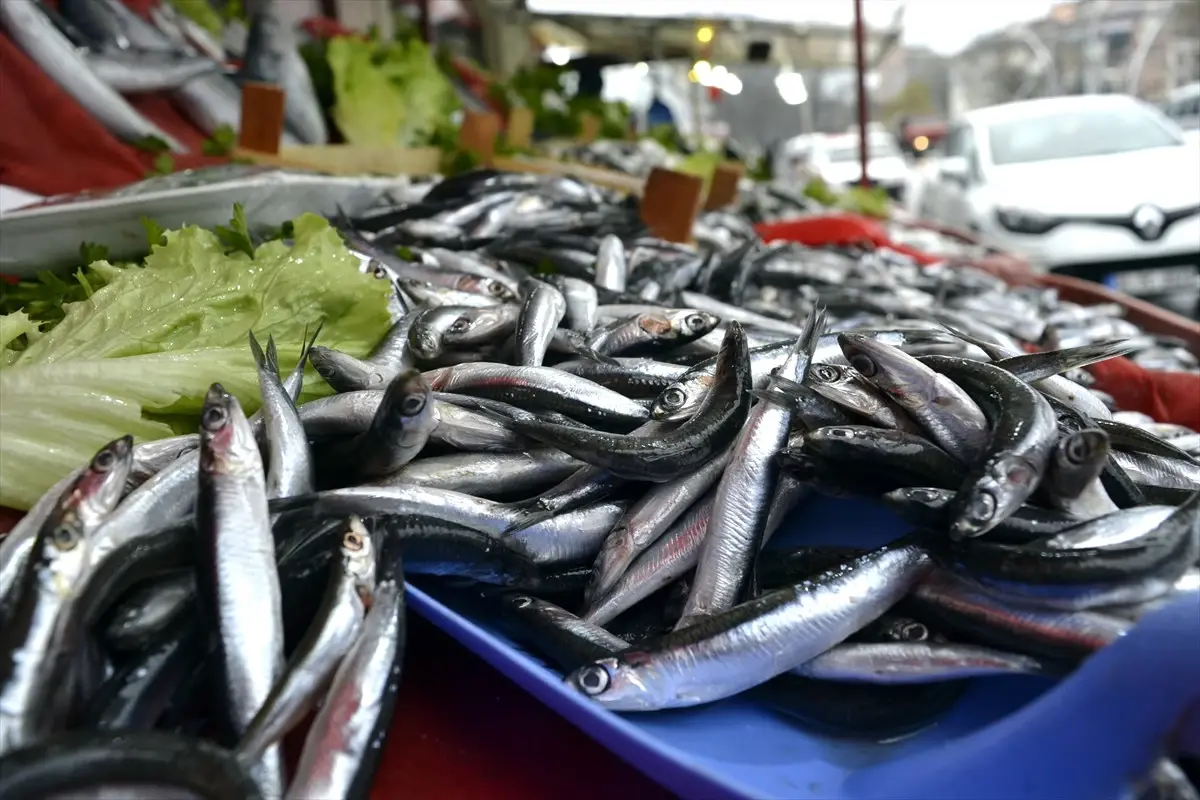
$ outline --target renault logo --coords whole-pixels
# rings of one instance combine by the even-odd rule
[[[1148,205],[1142,205],[1135,209],[1131,220],[1134,229],[1140,237],[1147,241],[1153,241],[1161,237],[1166,220],[1164,214],[1158,207]]]

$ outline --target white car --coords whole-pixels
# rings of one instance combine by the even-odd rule
[[[1200,260],[1200,144],[1185,140],[1179,128],[1158,110],[1129,96],[1104,95],[1051,98],[1017,102],[969,112],[951,126],[928,183],[923,186],[917,214],[931,220],[976,233],[988,244],[1024,255],[1038,268],[1057,269],[1095,279],[1136,265],[1181,266],[1184,279]]]
[[[810,160],[812,167],[825,183],[836,189],[844,189],[858,183],[861,177],[861,167],[858,135],[826,136],[816,141],[812,148]],[[907,180],[909,168],[906,159],[891,135],[885,132],[868,132],[868,178],[871,183],[884,189],[894,198],[900,199]]]

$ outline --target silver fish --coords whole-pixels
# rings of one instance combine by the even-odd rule
[[[205,57],[180,56],[154,51],[131,52],[127,51],[83,53],[84,61],[96,76],[115,91],[123,93],[140,93],[164,91],[178,88],[201,75],[217,72],[219,65]]]
[[[247,729],[237,747],[238,756],[246,763],[254,764],[267,747],[280,741],[316,703],[343,658],[359,637],[368,604],[374,591],[376,565],[371,536],[358,518],[350,517],[339,544],[339,551],[320,609],[304,638],[298,645],[282,676]]]
[[[269,338],[265,354],[252,332],[248,337],[256,364],[267,446],[268,465],[266,491],[269,499],[294,496],[311,492],[313,487],[313,468],[306,435],[292,398],[281,381],[273,338]]]
[[[114,89],[93,73],[71,42],[45,16],[33,0],[3,0],[0,4],[0,20],[18,45],[45,71],[47,75],[111,132],[128,142],[138,142],[152,137],[164,142],[173,153],[188,153],[187,147],[132,108]]]
[[[40,527],[11,590],[11,604],[0,627],[0,755],[32,743],[41,736],[61,726],[72,711],[72,655],[79,649],[83,633],[76,607],[88,563],[90,538],[120,498],[132,461],[132,437],[126,436],[105,446],[58,497],[53,508]]]
[[[384,578],[379,581],[359,637],[336,671],[331,686],[309,731],[286,797],[291,800],[356,796],[369,790],[369,784],[395,700],[404,646],[404,589],[401,578]]]
[[[281,597],[266,495],[266,480],[258,447],[241,407],[218,383],[209,390],[201,418],[200,490],[197,505],[197,531],[209,563],[197,573],[220,639],[219,656],[227,694],[228,715],[238,734],[244,733],[278,681],[285,665]],[[265,750],[250,772],[266,796],[280,796],[283,792],[282,760],[278,745]]]
[[[566,678],[567,685],[613,711],[644,711],[692,706],[728,697],[777,676],[821,654],[884,613],[915,585],[931,566],[930,558],[914,544],[886,548],[861,557],[843,568],[797,586],[772,592],[660,639],[646,651],[632,650],[581,668]]]

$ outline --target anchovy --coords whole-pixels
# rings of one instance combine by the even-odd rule
[[[700,618],[728,610],[740,599],[750,578],[751,566],[761,546],[778,479],[777,454],[786,441],[791,422],[790,409],[764,400],[752,409],[739,437],[732,446],[729,466],[718,483],[709,528],[702,548],[696,576],[678,627],[687,627]],[[817,341],[825,326],[825,312],[820,308],[810,316],[793,352],[778,370],[777,378],[801,384],[807,376]]]
[[[198,573],[198,584],[207,612],[219,633],[219,660],[223,675],[229,719],[236,733],[243,734],[279,679],[284,667],[282,606],[262,461],[250,427],[237,401],[226,393],[221,384],[214,384],[208,392],[201,418],[200,492],[197,502],[197,529],[205,561]],[[250,771],[266,795],[279,796],[283,789],[282,762],[278,746],[266,750]]]
[[[930,559],[919,546],[909,544],[885,548],[858,559],[841,570],[827,573],[812,582],[772,592],[662,638],[647,650],[631,650],[583,667],[566,678],[567,685],[611,710],[642,711],[691,706],[722,699],[777,676],[828,650],[877,617],[897,602],[930,568]]]
[[[398,686],[405,640],[403,579],[398,568],[383,571],[377,583],[372,602],[357,640],[335,673],[331,686],[309,731],[286,797],[298,800],[314,797],[356,797],[368,792],[382,753],[380,743],[390,723]]]
[[[319,700],[319,694],[331,678],[338,665],[358,637],[374,590],[376,565],[372,539],[359,519],[351,517],[347,524],[321,606],[304,639],[299,644],[281,677],[240,740],[237,750],[239,758],[250,764],[255,763],[267,747],[281,740]]]

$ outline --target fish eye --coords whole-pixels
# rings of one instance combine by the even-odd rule
[[[685,321],[687,326],[694,331],[703,330],[707,325],[707,320],[702,315],[696,314],[688,316]]]
[[[1074,436],[1069,438],[1065,444],[1065,454],[1068,460],[1075,463],[1082,463],[1088,459],[1091,450],[1085,438],[1080,436]]]
[[[51,539],[55,547],[61,551],[69,551],[74,549],[80,540],[79,536],[74,528],[65,524],[61,524],[52,531]]]
[[[116,461],[116,457],[112,451],[107,448],[98,452],[93,459],[91,465],[91,469],[96,472],[108,472],[114,465]]]
[[[459,316],[449,327],[449,331],[453,333],[460,333],[468,329],[471,321],[465,316]]]
[[[225,408],[221,406],[213,405],[204,410],[201,421],[202,426],[207,430],[212,431],[218,431],[226,424],[227,418],[227,414]]]
[[[426,402],[425,394],[413,394],[408,396],[402,401],[401,408],[402,412],[407,416],[413,416],[420,413],[424,409]]]
[[[967,515],[972,519],[978,521],[989,521],[995,513],[997,506],[995,498],[989,493],[984,492],[977,495],[971,502],[967,510]]]
[[[861,353],[855,353],[849,360],[852,367],[865,377],[870,377],[876,374],[876,366],[872,359]]]
[[[901,629],[900,633],[903,640],[911,642],[924,641],[929,638],[929,629],[922,623],[913,621],[904,624]]]
[[[682,389],[675,387],[665,389],[659,401],[662,406],[669,410],[674,410],[682,407],[686,400],[686,394]]]
[[[524,609],[530,607],[533,603],[533,599],[525,595],[521,595],[513,598],[513,606],[518,609]]]
[[[813,372],[814,376],[819,380],[825,382],[832,382],[837,381],[840,377],[840,371],[835,366],[829,365],[817,365]]]
[[[359,534],[355,532],[347,532],[343,538],[343,547],[353,552],[358,552],[362,550],[364,545],[363,537]]]
[[[837,438],[849,439],[854,437],[854,432],[846,428],[836,427],[830,427],[828,430],[830,436]]]
[[[910,495],[914,500],[926,502],[934,501],[937,497],[937,493],[932,490],[924,488],[910,489]]]
[[[591,665],[581,669],[577,676],[576,681],[582,691],[589,696],[596,696],[606,691],[610,684],[610,678],[606,669],[598,665]]]
[[[487,284],[487,292],[496,297],[506,297],[508,293],[508,289],[501,284],[490,280]]]

